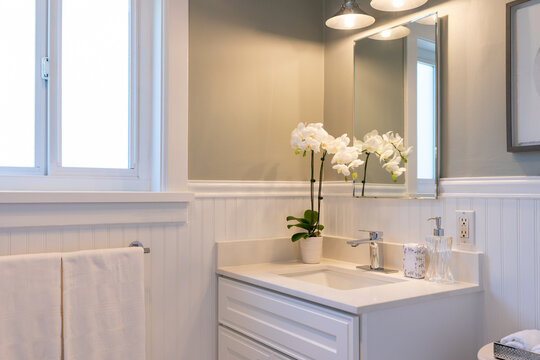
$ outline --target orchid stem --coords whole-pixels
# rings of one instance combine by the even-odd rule
[[[311,224],[313,224],[313,220],[314,202],[314,197],[313,199],[314,191],[314,181],[315,183],[314,174],[314,152],[312,149],[311,154],[311,172],[310,189],[311,209]]]
[[[364,166],[364,174],[362,182],[362,191],[361,196],[364,197],[365,193],[365,189],[367,174],[367,169],[369,158],[371,154],[372,153],[367,153],[367,154]]]
[[[327,154],[327,150],[324,150],[323,154],[321,158],[320,173],[319,181],[318,196],[318,205],[317,209],[318,213],[318,217],[315,229],[316,233],[318,231],[318,227],[321,219],[321,212],[320,210],[322,197],[321,196],[322,190],[323,174],[323,170],[325,158]]]

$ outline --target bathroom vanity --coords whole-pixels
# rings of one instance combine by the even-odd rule
[[[389,360],[393,359],[438,360],[472,359],[481,342],[480,329],[481,285],[477,282],[456,282],[452,284],[439,284],[402,277],[403,273],[383,274],[356,269],[357,264],[325,258],[319,265],[309,265],[292,260],[266,263],[218,267],[218,281],[219,359],[266,359]],[[478,265],[480,254],[466,254],[469,263]]]

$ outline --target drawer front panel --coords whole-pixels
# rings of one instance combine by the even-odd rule
[[[225,278],[219,278],[219,322],[281,352],[298,359],[329,360],[359,360],[359,324],[358,317],[334,311],[269,291],[258,288]]]
[[[218,342],[219,344],[218,360],[292,360],[247,338],[221,326],[219,326]]]

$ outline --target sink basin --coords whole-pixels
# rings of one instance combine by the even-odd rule
[[[347,290],[391,284],[392,283],[401,282],[405,280],[391,278],[372,273],[352,271],[348,271],[344,269],[338,269],[331,267],[320,268],[320,269],[279,274],[279,275],[298,280],[337,289],[342,290]]]

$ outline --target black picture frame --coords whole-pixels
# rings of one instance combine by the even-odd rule
[[[506,4],[506,101],[507,105],[506,114],[507,138],[507,152],[514,152],[540,151],[540,134],[538,138],[537,145],[535,140],[533,144],[529,145],[517,144],[515,140],[517,132],[517,124],[519,120],[515,110],[515,98],[516,94],[515,85],[515,70],[514,31],[515,13],[517,9],[530,6],[540,6],[540,0],[516,0]],[[540,112],[537,119],[540,123]],[[540,29],[540,20],[539,27]]]

